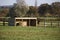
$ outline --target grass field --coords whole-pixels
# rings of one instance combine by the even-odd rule
[[[60,40],[60,28],[55,27],[53,28],[49,27],[43,28],[45,27],[18,27],[20,26],[15,27],[11,27],[7,26],[8,27],[4,26],[0,26],[0,40]]]

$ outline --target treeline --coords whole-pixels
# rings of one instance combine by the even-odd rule
[[[7,8],[10,10],[4,10],[4,12],[0,10],[0,14],[6,13],[5,14],[5,16],[16,17],[34,17],[47,16],[60,16],[60,2],[53,2],[50,6],[48,3],[44,4],[41,4],[41,5],[37,7],[33,6],[25,6],[25,5],[20,7],[16,4],[12,5],[14,6],[10,8]],[[3,15],[2,14],[2,16],[3,16]]]
[[[38,7],[37,8],[32,6],[29,7],[29,11],[27,13],[28,15],[33,16],[39,16],[37,17],[42,16],[60,16],[60,2],[55,2],[50,5],[48,3],[44,4],[42,4]]]
[[[38,12],[40,16],[60,16],[60,2],[55,2],[50,5],[48,4],[43,4],[38,7]]]
[[[0,17],[6,17],[7,16],[9,12],[9,8],[5,7],[1,6],[3,7],[0,6]]]

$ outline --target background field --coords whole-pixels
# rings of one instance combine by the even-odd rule
[[[24,27],[16,26],[18,27],[6,26],[8,27],[4,26],[0,26],[0,40],[60,40],[60,28],[55,27],[53,28],[49,27],[43,28],[45,27]]]

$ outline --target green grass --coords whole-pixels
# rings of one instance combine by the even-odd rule
[[[0,40],[60,40],[60,28],[55,27],[53,28],[49,27],[43,28],[45,27],[18,27],[20,26],[15,27],[7,26],[8,27],[4,26],[0,26]]]

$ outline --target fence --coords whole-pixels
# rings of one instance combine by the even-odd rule
[[[38,20],[39,18],[39,22],[38,26],[43,27],[60,27],[60,17],[39,17]]]
[[[38,17],[37,20],[38,21],[37,26],[42,27],[60,27],[60,17]],[[8,26],[8,19],[11,17],[0,17],[0,26]]]
[[[47,27],[46,26],[54,27],[52,26],[59,27],[60,27],[60,21],[49,21],[43,20],[45,21],[39,22],[38,26],[42,27],[41,26]]]
[[[11,17],[0,17],[0,26],[8,26],[8,19]]]

